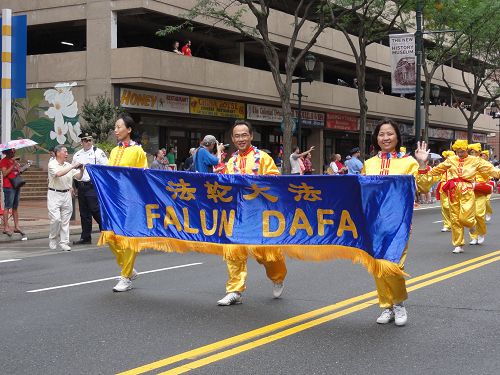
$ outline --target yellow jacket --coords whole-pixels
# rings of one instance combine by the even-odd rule
[[[148,166],[146,155],[144,151],[141,146],[132,141],[129,145],[125,146],[124,145],[120,145],[114,148],[111,152],[109,160],[107,165],[114,166],[130,167],[143,168],[147,168]]]
[[[271,175],[279,175],[280,173],[272,158],[266,153],[258,149],[258,154],[256,158],[256,148],[251,148],[242,155],[239,152],[231,157],[227,163],[225,173],[228,174]],[[258,166],[255,165],[257,161]]]

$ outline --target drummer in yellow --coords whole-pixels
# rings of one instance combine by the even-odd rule
[[[374,148],[378,151],[377,155],[365,161],[362,174],[369,175],[418,175],[419,162],[412,157],[400,151],[401,139],[402,139],[398,125],[392,119],[382,119],[374,130],[372,140]],[[407,313],[403,303],[408,298],[404,276],[384,276],[380,277],[374,276],[377,290],[380,307],[384,309],[376,321],[378,324],[386,324],[394,320],[396,325],[401,326],[405,325],[407,321]],[[421,176],[418,181],[418,188],[422,191],[428,191],[434,182],[434,178],[427,178],[427,176]],[[428,154],[425,149],[417,148],[415,155],[418,160],[424,162],[428,159]],[[400,269],[404,271],[404,263],[407,255],[408,243],[403,252],[399,265]]]
[[[143,168],[147,168],[148,166],[146,155],[142,147],[130,138],[135,126],[134,120],[128,114],[121,114],[118,118],[115,124],[115,128],[114,132],[119,145],[112,150],[109,158],[108,165],[113,166]],[[114,253],[117,262],[121,269],[121,275],[119,280],[113,289],[114,292],[123,292],[133,288],[132,281],[137,277],[137,273],[134,268],[134,264],[137,254],[134,250],[130,249],[122,244],[114,242],[109,242],[110,249]],[[102,234],[101,236],[100,243],[102,242]]]
[[[451,156],[431,170],[427,169],[424,163],[419,160],[419,174],[430,176],[438,176],[446,172],[448,173],[448,179],[442,189],[448,196],[450,205],[450,213],[452,237],[452,243],[455,247],[452,253],[462,253],[464,244],[464,227],[470,228],[474,233],[476,224],[475,203],[475,198],[473,186],[477,174],[481,173],[486,176],[500,178],[500,169],[492,167],[493,165],[480,158],[468,155],[467,151],[468,147],[468,140],[456,140],[452,147],[456,154],[455,156]],[[424,150],[428,145],[423,141],[421,146]]]
[[[251,145],[253,138],[253,129],[250,122],[242,120],[237,120],[233,126],[232,131],[232,140],[237,150],[229,160],[226,166],[226,174],[257,175],[279,175],[280,173],[272,158],[266,153]],[[247,275],[247,262],[248,254],[246,250],[239,248],[234,248],[226,247],[224,250],[224,258],[227,264],[228,274],[228,280],[226,284],[226,296],[216,303],[221,306],[228,306],[242,303],[242,294],[245,289],[245,283]],[[252,252],[258,263],[262,264],[265,268],[267,277],[273,282],[273,294],[275,298],[279,298],[283,291],[284,287],[283,283],[287,272],[284,256],[281,251],[268,249]]]
[[[491,203],[491,193],[489,193],[488,195],[487,193],[486,206],[486,211],[485,218],[486,222],[492,221],[491,220],[491,218],[493,213]],[[484,150],[480,152],[480,157],[489,162],[490,155],[488,150]],[[491,180],[488,182],[492,187],[492,192],[495,184],[493,180]]]
[[[442,189],[447,180],[447,176],[448,174],[446,170],[442,175],[438,186],[436,190],[438,196],[441,204],[441,211],[443,219],[443,226],[440,232],[449,232],[451,229],[451,225],[449,207],[449,202],[448,195],[442,191]],[[454,151],[448,150],[442,151],[442,155],[445,160],[449,157],[455,155]]]

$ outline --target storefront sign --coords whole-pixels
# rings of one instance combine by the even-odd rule
[[[473,142],[486,143],[487,143],[487,135],[483,133],[473,133]],[[468,135],[467,131],[463,131],[455,130],[455,139],[468,139]]]
[[[354,116],[335,112],[327,113],[326,120],[326,128],[341,130],[357,131],[359,128],[358,118]]]
[[[218,117],[245,119],[245,103],[206,98],[194,97],[190,97],[190,113],[198,115],[206,115]]]
[[[252,120],[281,123],[283,119],[282,113],[282,109],[278,107],[249,104],[247,106],[247,119]],[[301,126],[319,127],[323,127],[325,122],[325,117],[324,113],[301,110]],[[296,109],[292,109],[293,119],[298,120],[298,112]]]
[[[450,140],[454,139],[454,131],[450,129],[436,128],[429,127],[428,132],[428,137],[431,138]]]
[[[131,89],[127,88],[120,88],[120,105],[125,108],[132,108],[153,110],[162,111],[182,113],[189,113],[189,97],[180,95],[142,90]]]

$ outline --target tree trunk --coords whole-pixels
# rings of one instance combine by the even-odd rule
[[[281,101],[282,107],[284,125],[283,140],[282,170],[282,174],[290,174],[291,169],[290,164],[289,158],[291,154],[292,131],[293,125],[293,115],[291,106],[290,101],[290,95],[282,95]]]

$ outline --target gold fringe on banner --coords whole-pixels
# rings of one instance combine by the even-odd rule
[[[321,261],[339,259],[351,260],[355,264],[362,264],[371,275],[378,277],[395,275],[408,276],[396,263],[371,257],[368,253],[358,248],[336,245],[258,245],[224,244],[190,241],[164,237],[129,237],[118,235],[111,231],[103,231],[98,242],[99,246],[108,244],[115,251],[132,251],[139,252],[146,249],[151,249],[166,252],[175,252],[179,253],[196,252],[219,255],[226,259],[234,260],[245,259],[248,255],[265,250],[265,261],[274,261],[282,259],[284,255],[300,260],[311,261]]]

